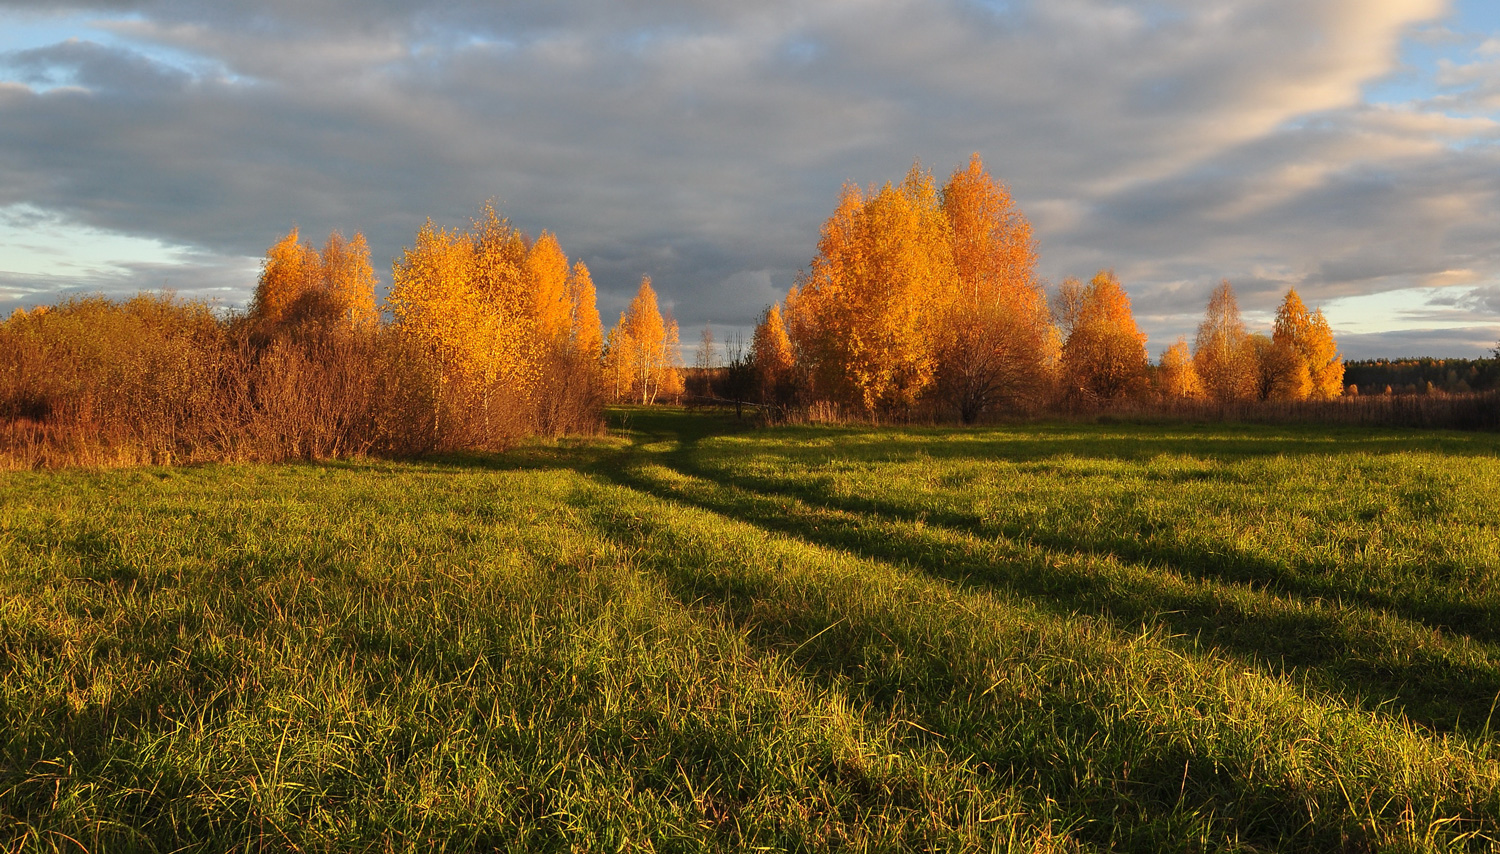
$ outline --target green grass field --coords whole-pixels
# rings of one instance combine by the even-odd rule
[[[565,850],[1500,851],[1500,435],[1206,425],[1033,425],[964,430],[803,427],[750,430],[718,416],[622,409],[611,437],[436,461],[0,473],[0,850]]]

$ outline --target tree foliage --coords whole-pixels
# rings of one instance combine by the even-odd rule
[[[1250,353],[1251,377],[1251,400],[1269,400],[1274,396],[1278,378],[1278,371],[1282,362],[1273,339],[1264,333],[1258,332],[1249,335],[1247,339],[1247,349]]]
[[[976,153],[967,168],[955,170],[942,192],[942,208],[948,222],[955,279],[947,299],[934,300],[948,309],[936,331],[938,391],[966,424],[998,406],[1018,407],[1033,404],[1043,397],[1049,387],[1058,354],[1058,340],[1043,291],[1035,277],[1036,251],[1031,227],[1002,184],[990,177]]]
[[[567,285],[571,315],[570,323],[572,347],[577,357],[583,360],[597,362],[602,356],[604,338],[601,319],[596,305],[596,292],[590,272],[582,260],[574,264],[569,276]]]
[[[361,233],[346,241],[338,231],[331,232],[321,253],[309,243],[301,242],[298,228],[294,227],[268,250],[247,317],[257,337],[264,341],[282,335],[314,335],[330,332],[373,331],[379,320],[374,293],[376,280],[370,261],[368,247]]]
[[[1184,337],[1180,337],[1173,345],[1161,353],[1158,364],[1158,385],[1161,395],[1168,399],[1200,399],[1206,397],[1206,388],[1197,370],[1193,356]]]
[[[1223,280],[1213,291],[1203,320],[1198,329],[1193,352],[1194,365],[1208,395],[1215,400],[1225,402],[1248,399],[1255,394],[1256,378],[1255,353],[1241,316],[1233,289],[1228,280]]]
[[[270,326],[279,325],[287,319],[299,298],[315,284],[320,261],[312,245],[301,242],[299,230],[294,226],[286,235],[270,247],[263,262],[261,274],[249,310],[250,316],[258,322]]]
[[[1062,349],[1062,368],[1071,390],[1087,399],[1108,400],[1135,395],[1144,389],[1147,375],[1146,336],[1138,331],[1128,297],[1114,272],[1101,270],[1078,295],[1069,333]]]
[[[787,299],[788,326],[800,380],[810,395],[867,414],[898,412],[912,406],[934,380],[937,364],[933,343],[935,330],[956,277],[948,225],[931,175],[915,165],[900,186],[888,185],[868,193],[847,185],[836,211],[824,225],[814,263]]]
[[[643,277],[637,293],[610,334],[606,359],[615,384],[615,398],[649,404],[664,396],[672,397],[683,393],[683,382],[678,366],[680,362],[678,325],[674,319],[662,315],[649,277]]]
[[[524,255],[524,285],[530,292],[532,304],[531,313],[535,324],[534,341],[541,347],[552,347],[565,344],[571,336],[573,308],[568,282],[570,274],[568,261],[554,235],[544,231]]]
[[[468,231],[439,229],[429,221],[419,230],[416,241],[394,265],[390,301],[397,333],[421,355],[430,369],[434,432],[442,433],[445,409],[461,424],[476,418],[482,441],[533,429],[548,432],[577,428],[601,386],[598,316],[588,269],[580,262],[571,266],[556,239],[548,233],[532,243],[489,204]]]
[[[1342,395],[1344,367],[1330,328],[1320,309],[1310,312],[1294,289],[1290,288],[1277,311],[1272,339],[1275,346],[1272,391],[1272,397],[1291,400],[1328,399]]]
[[[340,232],[334,231],[329,235],[321,255],[322,285],[337,308],[342,322],[350,328],[366,331],[374,330],[380,320],[375,297],[376,278],[370,259],[370,252],[364,236],[359,232],[346,241]]]
[[[780,405],[789,403],[793,394],[794,360],[792,344],[785,325],[779,304],[772,304],[763,313],[753,332],[751,347],[751,361],[754,371],[756,388],[761,402]]]

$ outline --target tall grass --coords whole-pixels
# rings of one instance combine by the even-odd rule
[[[426,460],[11,473],[0,476],[0,848],[51,850],[550,850],[1491,851],[1500,845],[1500,746],[1492,705],[1500,690],[1499,537],[1489,508],[1499,449],[1492,435],[1223,426],[1050,425],[954,430],[808,426],[746,431],[730,418],[620,409],[617,436]]]

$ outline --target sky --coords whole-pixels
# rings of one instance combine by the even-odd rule
[[[1251,328],[1268,329],[1276,305],[1291,286],[1328,316],[1346,358],[1485,355],[1500,342],[1500,4],[1490,0],[715,0],[365,0],[0,1],[0,313],[81,294],[167,289],[234,309],[248,302],[265,250],[295,224],[318,244],[332,230],[365,233],[381,280],[424,221],[465,227],[487,200],[527,233],[551,232],[593,271],[606,324],[612,323],[647,274],[692,343],[709,323],[720,340],[747,329],[806,269],[842,186],[899,181],[916,159],[941,181],[977,151],[1037,228],[1040,274],[1052,283],[1112,268],[1126,286],[1153,356],[1196,328],[1214,285],[1229,279]]]

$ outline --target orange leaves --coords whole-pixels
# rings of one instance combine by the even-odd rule
[[[854,187],[846,187],[837,210],[824,226],[817,257],[795,293],[788,297],[789,330],[803,378],[814,395],[869,413],[907,408],[932,384],[936,368],[932,335],[944,301],[950,298],[955,274],[948,228],[930,175],[914,167],[900,187],[887,185],[867,196]]]
[[[543,232],[524,257],[525,284],[530,293],[532,303],[531,313],[535,319],[537,341],[553,345],[565,343],[570,335],[573,314],[568,287],[569,272],[568,259],[563,253],[555,237],[550,232]]]
[[[249,314],[263,334],[275,334],[290,326],[313,324],[332,330],[372,330],[379,324],[374,295],[376,281],[369,259],[369,250],[362,233],[347,242],[337,230],[330,234],[321,254],[309,244],[299,243],[299,230],[294,228],[268,250]]]
[[[1289,290],[1277,312],[1272,336],[1248,333],[1242,321],[1232,287],[1226,279],[1214,291],[1197,334],[1193,361],[1208,396],[1220,402],[1272,399],[1296,401],[1311,398],[1326,399],[1342,395],[1343,364],[1322,310],[1310,312],[1294,289]]]
[[[1232,286],[1225,279],[1212,293],[1203,322],[1199,326],[1195,343],[1194,364],[1207,394],[1217,401],[1224,402],[1246,399],[1255,396],[1256,382],[1255,350],[1242,321]]]
[[[1063,370],[1073,388],[1086,396],[1106,400],[1137,393],[1145,383],[1147,362],[1144,344],[1147,336],[1139,332],[1134,320],[1128,296],[1112,271],[1100,271],[1077,296],[1071,329],[1062,351]]]
[[[567,290],[570,313],[571,340],[575,351],[579,356],[594,362],[600,359],[603,346],[602,322],[596,304],[596,293],[589,270],[581,260],[574,264],[567,282]]]
[[[1012,310],[1028,315],[1035,314],[1042,300],[1033,280],[1036,254],[1031,225],[1013,202],[1006,187],[989,176],[976,152],[966,169],[956,170],[943,190],[943,210],[949,221],[959,300],[969,307],[994,302],[1013,303]]]
[[[942,208],[947,220],[956,279],[950,287],[951,296],[942,302],[948,312],[937,327],[938,390],[966,424],[1000,405],[1016,408],[1032,405],[1046,396],[1057,355],[1056,337],[1044,295],[1035,277],[1036,252],[1031,226],[1012,200],[1005,186],[991,178],[976,153],[966,168],[955,170],[942,192]]]
[[[791,381],[794,362],[792,346],[779,304],[774,304],[767,308],[754,330],[751,345],[752,357],[760,399],[769,402],[785,402]]]
[[[345,241],[341,234],[335,230],[328,238],[321,256],[323,286],[339,309],[344,320],[351,328],[373,330],[379,321],[374,294],[376,279],[370,260],[369,248],[362,234],[357,232],[351,240]]]
[[[299,242],[299,232],[295,227],[267,251],[248,318],[254,338],[263,341],[289,335],[316,338],[334,333],[371,332],[380,324],[380,314],[375,307],[375,272],[371,268],[371,255],[362,233],[347,241],[338,231],[330,234],[322,254],[309,243]]]
[[[512,400],[551,393],[540,386],[558,376],[553,364],[573,345],[592,350],[592,357],[578,363],[596,377],[599,321],[587,268],[580,262],[572,268],[553,235],[547,233],[532,244],[487,204],[470,231],[438,229],[429,221],[394,266],[390,302],[399,333],[433,358],[439,398],[449,384],[457,385],[448,394],[479,401],[489,411],[492,390],[502,391]]]
[[[286,235],[268,250],[250,310],[251,316],[268,325],[280,324],[288,317],[295,302],[315,284],[320,261],[313,246],[300,243],[298,229],[294,226]]]
[[[1205,397],[1205,386],[1201,380],[1185,338],[1180,336],[1175,343],[1161,354],[1159,361],[1158,380],[1161,394],[1167,398],[1196,399]]]
[[[902,412],[934,396],[956,408],[965,422],[1000,404],[1023,406],[1042,400],[1050,387],[1059,344],[1036,273],[1033,231],[1003,185],[992,179],[976,154],[939,192],[931,175],[915,164],[903,182],[866,193],[849,185],[823,228],[811,269],[788,295],[784,317],[795,357],[795,374],[809,397],[833,402],[866,414]]]
[[[1342,395],[1344,366],[1329,326],[1320,309],[1310,313],[1294,289],[1290,289],[1278,309],[1272,339],[1278,352],[1273,395],[1282,399],[1299,400],[1308,398],[1327,399]]]
[[[676,321],[661,314],[655,292],[648,277],[643,277],[637,294],[610,335],[606,367],[614,381],[616,397],[620,399],[638,399],[641,404],[651,404],[661,395],[674,396],[683,392],[683,382],[677,366],[679,360],[679,333]]]

